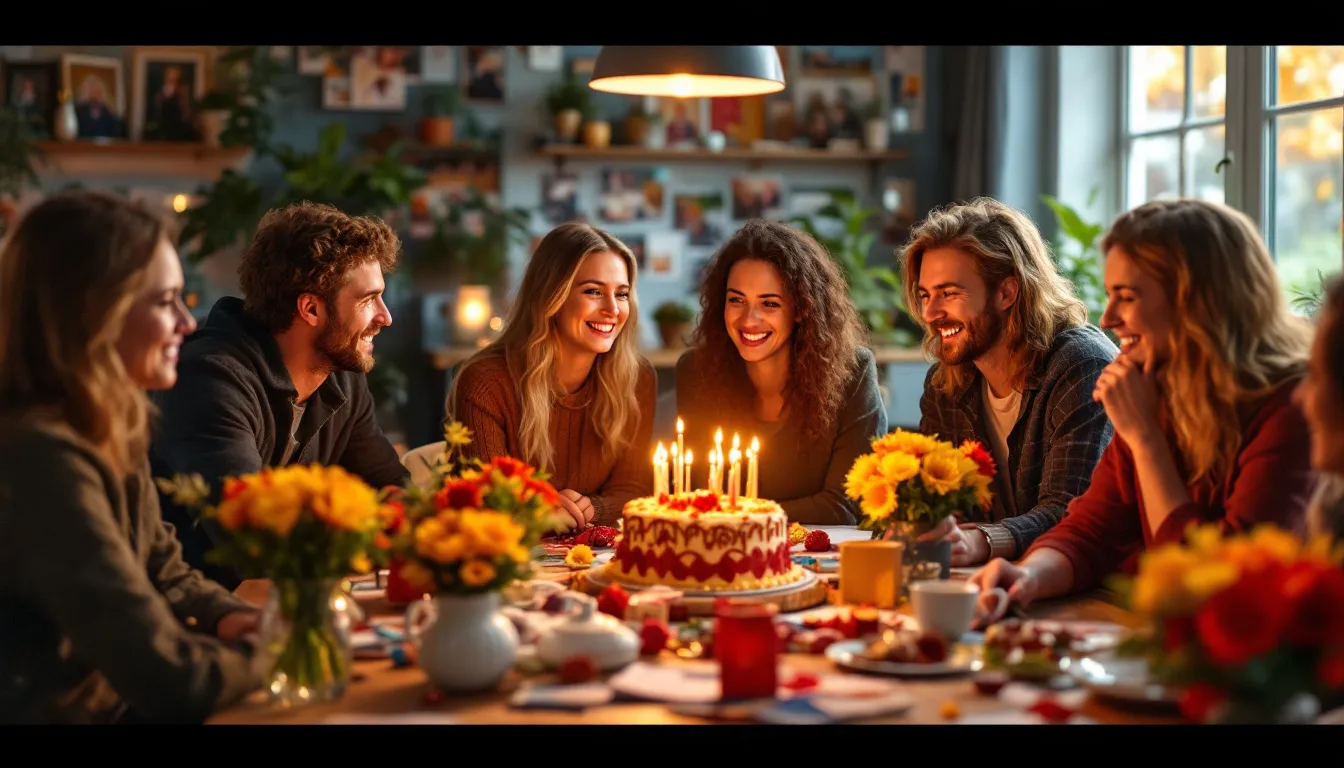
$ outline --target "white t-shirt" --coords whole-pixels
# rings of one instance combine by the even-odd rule
[[[1022,400],[1022,391],[1015,390],[1002,398],[994,396],[987,381],[982,378],[982,396],[984,415],[990,439],[990,448],[998,470],[997,474],[1003,481],[1006,495],[1004,506],[1010,516],[1014,513],[1015,509],[1011,475],[1008,471],[1008,461],[1009,453],[1007,439],[1020,415]]]

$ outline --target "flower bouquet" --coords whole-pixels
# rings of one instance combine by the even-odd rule
[[[446,690],[468,691],[491,687],[514,663],[518,640],[512,624],[498,612],[501,589],[531,574],[532,548],[557,525],[558,493],[534,467],[511,457],[497,457],[488,462],[460,460],[459,450],[470,442],[470,431],[451,423],[446,431],[446,450],[426,486],[408,485],[402,497],[407,521],[405,531],[394,540],[394,549],[401,562],[400,577],[413,587],[434,594],[434,601],[414,602],[407,616],[407,629],[420,652],[420,664],[435,685]],[[429,629],[422,627],[422,619],[429,619]]]
[[[1118,651],[1123,655],[1145,658],[1152,681],[1176,690],[1180,707],[1186,718],[1200,722],[1295,722],[1312,717],[1323,699],[1344,692],[1344,570],[1340,566],[1342,552],[1326,537],[1306,541],[1273,526],[1258,527],[1249,533],[1225,538],[1216,524],[1190,528],[1184,545],[1168,544],[1142,553],[1136,576],[1115,578],[1114,587],[1133,611],[1149,620],[1151,630],[1130,636]]]
[[[267,578],[273,582],[261,625],[262,647],[258,658],[268,666],[264,681],[273,698],[285,705],[339,699],[348,683],[352,658],[349,599],[339,585],[346,576],[370,571],[388,552],[392,542],[384,531],[396,526],[397,507],[384,503],[374,489],[339,467],[293,465],[225,480],[218,506],[205,503],[210,491],[198,474],[157,480],[158,486],[180,504],[202,510],[204,518],[218,523],[227,539],[206,556],[210,561],[235,568],[244,578]]]
[[[859,503],[862,516],[858,528],[875,532],[873,537],[892,536],[905,542],[907,559],[912,560],[912,578],[927,577],[935,562],[945,579],[950,565],[950,545],[946,542],[918,542],[919,537],[936,527],[954,513],[989,507],[992,502],[991,484],[996,470],[990,453],[979,442],[968,440],[959,446],[930,435],[898,429],[872,441],[873,452],[858,457],[846,475],[845,493]]]

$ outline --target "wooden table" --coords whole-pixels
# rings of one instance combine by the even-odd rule
[[[417,667],[395,669],[388,660],[356,661],[354,679],[341,701],[283,711],[269,706],[261,692],[209,719],[210,724],[317,724],[338,716],[357,718],[416,713],[437,714],[460,724],[701,724],[715,721],[678,715],[657,702],[621,702],[577,712],[510,708],[507,698],[523,678],[511,672],[495,693],[446,697],[439,704],[427,704],[424,697],[429,688],[424,672]],[[988,714],[1012,710],[1008,703],[977,693],[969,676],[902,680],[902,684],[916,700],[915,707],[899,716],[864,722],[900,724],[947,723],[940,710],[945,701],[955,701],[963,716],[978,713]],[[1034,618],[1109,622],[1133,627],[1137,619],[1096,593],[1067,599],[1041,602],[1027,612]],[[1079,713],[1101,723],[1179,723],[1175,714],[1153,709],[1124,709],[1089,699]],[[839,672],[823,655],[783,654],[782,669],[803,672]],[[354,593],[369,616],[398,615],[403,611],[386,603],[381,592]],[[267,582],[244,582],[236,592],[254,604],[263,605],[268,589]],[[658,661],[673,664],[686,663],[666,650]],[[554,675],[528,676],[538,682],[554,682]],[[564,578],[564,571],[551,573],[556,578]]]

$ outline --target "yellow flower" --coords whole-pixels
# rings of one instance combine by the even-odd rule
[[[1236,564],[1224,561],[1207,561],[1192,566],[1183,573],[1180,583],[1186,598],[1192,603],[1197,604],[1202,602],[1233,583],[1239,578],[1241,571]]]
[[[368,573],[372,568],[372,563],[367,555],[361,553],[353,557],[350,562],[351,567],[355,573]]]
[[[788,528],[788,533],[790,544],[798,544],[803,543],[807,535],[808,531],[804,526],[796,522],[791,522]],[[855,493],[851,497],[857,499],[861,497],[862,493]]]
[[[918,458],[911,454],[900,451],[894,451],[881,457],[880,461],[881,475],[886,481],[894,487],[918,474],[920,470],[920,462]]]
[[[595,560],[595,555],[592,549],[586,545],[580,544],[572,547],[565,557],[565,563],[572,567],[582,567],[590,565]]]
[[[525,529],[507,514],[492,511],[462,510],[460,520],[460,526],[468,547],[473,554],[489,558],[493,558],[506,553],[519,544],[525,534]]]
[[[531,554],[528,548],[520,545],[510,549],[509,556],[515,562],[521,564],[531,561]]]
[[[1267,556],[1282,563],[1291,563],[1298,559],[1301,547],[1301,540],[1293,534],[1283,529],[1273,525],[1259,525],[1254,528],[1250,536],[1250,541],[1265,552]]]
[[[445,441],[446,445],[450,447],[462,447],[470,444],[473,438],[471,430],[461,423],[454,421],[446,425],[444,433]]]
[[[993,478],[982,474],[977,473],[969,479],[969,485],[975,489],[975,498],[977,505],[981,508],[986,510],[990,509],[993,503],[993,499],[992,486]]]
[[[261,492],[257,493],[248,510],[249,523],[253,526],[271,531],[282,537],[287,537],[299,520],[303,509],[303,501],[295,485],[287,483],[277,483]]]
[[[1204,562],[1197,554],[1176,544],[1168,544],[1147,551],[1140,556],[1139,571],[1133,582],[1132,608],[1143,615],[1181,613],[1193,607],[1194,603],[1185,586],[1185,573]]]
[[[880,456],[895,451],[900,451],[921,458],[939,448],[942,443],[934,437],[920,433],[898,429],[873,441],[873,448]]]
[[[952,448],[940,448],[924,456],[921,472],[921,478],[928,489],[940,494],[956,491],[961,487],[961,462],[964,458],[958,449]]]
[[[875,454],[864,454],[857,458],[846,475],[845,488],[847,496],[854,499],[858,499],[862,496],[864,488],[873,475],[877,474],[880,470],[880,458]]]
[[[860,504],[861,510],[868,519],[875,522],[885,520],[895,511],[897,504],[897,495],[894,487],[879,479],[875,479],[864,489]]]
[[[469,586],[478,587],[486,584],[495,578],[496,574],[495,566],[486,560],[472,559],[463,564],[459,572],[459,576],[463,583]]]

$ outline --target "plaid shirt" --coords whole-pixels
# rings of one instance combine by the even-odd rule
[[[1070,501],[1088,488],[1094,469],[1114,432],[1102,405],[1091,398],[1097,378],[1119,351],[1096,326],[1087,325],[1061,330],[1039,369],[1028,376],[1023,389],[1020,415],[1006,441],[1009,453],[1007,469],[999,466],[995,481],[994,505],[987,520],[979,509],[965,522],[990,523],[1007,531],[1016,546],[1012,551],[993,551],[991,555],[1016,559],[1036,538],[1062,520]],[[989,448],[992,444],[984,418],[982,377],[977,371],[964,391],[948,396],[935,392],[929,384],[938,366],[937,362],[929,369],[921,402],[921,431],[957,443],[973,438]],[[1004,474],[1012,478],[1012,507],[1004,505]]]

